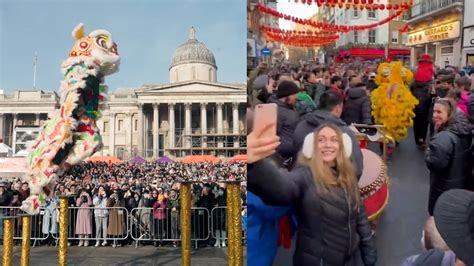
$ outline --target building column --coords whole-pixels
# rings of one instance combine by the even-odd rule
[[[139,103],[138,106],[138,131],[137,129],[138,137],[138,154],[141,156],[145,157],[144,144],[144,133],[145,135],[144,128],[144,120],[143,103]]]
[[[1,139],[0,144],[1,142],[5,143],[4,134],[4,125],[5,115],[2,113],[0,113],[0,141]]]
[[[218,102],[217,104],[216,102],[217,108],[217,133],[220,135],[224,134],[223,133],[223,104],[222,102]],[[223,147],[223,137],[221,136],[219,136],[218,147]]]
[[[175,113],[174,106],[175,108],[175,103],[172,102],[168,104],[169,110],[169,146],[170,148],[174,148],[175,146]]]
[[[203,147],[207,147],[207,104],[206,102],[202,102],[200,103],[201,109],[201,132],[202,136],[201,139],[202,141],[201,146]]]
[[[130,112],[126,112],[125,114],[126,116],[126,120],[125,124],[126,128],[126,142],[128,146],[127,149],[128,150],[127,155],[130,157],[132,157],[132,142],[133,128],[133,124],[132,115]]]
[[[154,111],[153,116],[153,155],[155,159],[159,157],[159,112],[159,103],[154,103],[153,106]]]
[[[186,103],[184,104],[185,106],[185,147],[187,148],[191,148],[191,135],[190,137],[191,131],[191,108],[192,104],[190,103]]]
[[[40,125],[40,116],[41,114],[40,113],[36,113],[35,118],[36,118],[35,121],[35,125],[38,126]]]
[[[18,122],[18,114],[16,113],[11,114],[13,115],[13,123],[12,132],[13,132]]]
[[[238,137],[239,131],[239,114],[238,109],[239,103],[237,102],[233,102],[232,106],[233,108],[233,134],[235,135],[234,138],[234,147],[239,147],[239,135]]]
[[[116,155],[115,154],[115,121],[116,113],[112,112],[111,112],[109,116],[110,116],[109,125],[110,128],[109,133],[109,154],[112,156]]]

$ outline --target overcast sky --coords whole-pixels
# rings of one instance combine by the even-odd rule
[[[309,5],[300,3],[296,3],[292,0],[290,3],[288,0],[280,0],[277,4],[277,8],[279,12],[300,18],[307,19],[311,17],[312,15],[316,14],[318,10],[318,6],[315,4]],[[294,29],[295,23],[283,19],[279,19],[280,29]]]

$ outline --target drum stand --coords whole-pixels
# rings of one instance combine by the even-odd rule
[[[385,164],[387,164],[388,155],[387,154],[387,145],[391,143],[395,143],[395,142],[392,137],[387,134],[385,130],[385,126],[381,125],[356,124],[352,124],[353,128],[351,128],[359,141],[375,142],[378,143],[382,144],[382,158]],[[357,130],[357,127],[361,128],[376,129],[377,131],[378,138],[374,140],[374,139],[370,137],[366,134],[362,133]]]

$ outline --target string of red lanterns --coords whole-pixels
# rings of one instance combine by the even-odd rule
[[[312,27],[330,31],[333,32],[344,32],[364,30],[373,29],[387,23],[396,18],[400,16],[411,7],[402,8],[386,18],[375,23],[364,25],[338,25],[327,23],[314,21],[307,19],[303,19],[288,15],[267,7],[260,4],[256,6],[257,10],[263,13],[268,14],[275,17],[291,21],[298,24],[311,26]]]
[[[310,5],[315,4],[319,7],[323,6],[323,5],[334,8],[336,7],[349,9],[352,7],[356,9],[380,10],[395,10],[405,9],[409,7],[413,6],[414,2],[413,0],[406,1],[401,3],[391,4],[392,3],[384,4],[374,3],[374,0],[292,0],[296,3],[298,3]]]
[[[262,25],[261,28],[266,33],[271,33],[276,34],[287,35],[295,37],[314,37],[325,38],[325,37],[338,39],[339,37],[340,36],[334,34],[334,32],[323,31],[301,30],[282,30],[284,29],[270,27],[266,25]]]
[[[325,45],[333,43],[336,40],[332,39],[323,39],[314,37],[312,38],[307,38],[309,37],[304,38],[296,39],[298,38],[287,37],[276,34],[271,33],[267,33],[267,38],[272,41],[278,42],[287,46],[302,47],[316,47]]]

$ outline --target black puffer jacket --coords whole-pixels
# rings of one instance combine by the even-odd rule
[[[377,253],[363,204],[357,211],[354,202],[341,187],[331,187],[329,193],[322,194],[317,188],[309,168],[301,166],[297,167],[290,172],[279,172],[276,165],[269,158],[248,166],[248,190],[261,197],[266,204],[286,206],[292,205],[296,212],[298,223],[296,246],[292,264],[296,266],[331,265],[375,265],[377,258]]]
[[[357,179],[362,175],[363,167],[363,160],[362,153],[359,146],[359,143],[353,132],[349,129],[344,121],[330,113],[322,110],[318,110],[308,114],[304,116],[301,122],[297,126],[294,132],[293,142],[294,148],[296,153],[300,151],[304,142],[304,138],[322,124],[326,123],[330,123],[335,125],[339,127],[343,132],[348,134],[351,138],[352,142],[352,156],[351,158],[355,168]]]
[[[426,154],[425,161],[430,172],[430,183],[429,204],[428,209],[430,215],[433,215],[433,210],[438,197],[444,192],[448,190],[457,188],[461,189],[465,189],[471,172],[471,128],[470,124],[462,112],[458,112],[453,123],[451,125],[439,132],[431,139],[429,149]]]
[[[341,118],[348,124],[358,123],[359,124],[372,124],[371,106],[371,102],[366,90],[365,87],[359,86],[350,88],[346,92],[346,96],[343,107],[343,112]]]
[[[272,95],[268,100],[268,103],[273,103],[277,104],[278,108],[277,127],[277,134],[280,138],[281,145],[278,148],[277,152],[284,158],[290,158],[295,152],[293,144],[293,137],[294,131],[297,125],[300,120],[299,114],[295,110],[288,106],[277,98],[276,95]]]
[[[416,106],[414,110],[415,114],[428,114],[432,101],[432,97],[430,94],[430,85],[432,85],[428,82],[419,82],[415,81],[411,84],[410,88],[411,92],[412,92],[413,96],[417,98],[419,102],[417,106]]]

